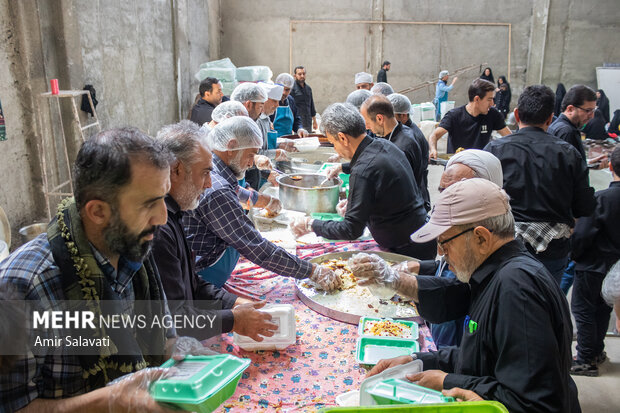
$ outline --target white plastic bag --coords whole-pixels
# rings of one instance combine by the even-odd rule
[[[620,261],[615,263],[607,274],[603,282],[602,289],[602,295],[605,301],[612,307],[616,302],[620,301]]]

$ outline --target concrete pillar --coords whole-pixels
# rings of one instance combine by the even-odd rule
[[[531,27],[530,42],[527,65],[526,84],[538,84],[542,82],[547,36],[547,32],[549,13],[550,0],[533,0],[533,6],[531,22]]]

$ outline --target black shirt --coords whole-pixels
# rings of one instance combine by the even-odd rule
[[[377,83],[382,82],[387,83],[387,72],[384,68],[380,69],[377,75]]]
[[[305,82],[305,86],[301,86],[296,80],[294,86],[290,94],[293,98],[297,107],[298,113],[300,117],[303,128],[309,132],[312,132],[312,119],[316,114],[311,87]]]
[[[591,271],[606,274],[610,269],[620,258],[620,211],[620,181],[610,182],[609,188],[601,191],[597,191],[595,195],[597,205],[592,215],[578,219],[572,238],[572,258],[576,263],[576,269],[582,271]]]
[[[168,212],[167,223],[159,228],[155,236],[154,247],[154,256],[161,278],[164,289],[172,314],[193,315],[206,315],[217,317],[212,329],[187,330],[177,329],[178,335],[190,335],[200,340],[231,331],[234,324],[234,316],[230,309],[234,306],[237,296],[214,286],[203,279],[195,272],[194,256],[187,242],[182,223],[183,214],[176,201],[168,194],[165,199]]]
[[[595,207],[594,189],[590,187],[587,167],[576,149],[571,145],[551,135],[536,127],[524,127],[517,132],[489,143],[485,148],[499,159],[502,163],[504,188],[510,197],[510,202],[515,221],[520,222],[536,222],[563,223],[573,227],[575,218],[590,215]],[[549,258],[559,258],[568,254],[569,244],[562,240],[553,240],[541,256]]]
[[[542,264],[528,253],[521,242],[513,240],[496,251],[473,273],[469,283],[472,293],[463,295],[457,304],[466,309],[471,319],[478,326],[465,329],[460,347],[449,347],[436,352],[416,354],[424,362],[424,370],[439,369],[447,372],[443,385],[447,389],[458,387],[474,391],[485,399],[500,401],[511,412],[580,412],[576,386],[569,373],[572,359],[571,351],[572,327],[568,305],[563,293]],[[452,305],[454,303],[435,301],[434,306]]]
[[[411,168],[403,152],[392,143],[384,139],[376,139],[366,136],[359,145],[350,163],[351,173],[347,210],[343,222],[314,220],[312,228],[315,233],[329,239],[353,240],[362,235],[365,226],[367,225],[376,242],[384,248],[389,249],[409,244],[411,234],[424,224],[426,216],[423,199],[416,185]]]
[[[201,98],[194,106],[192,109],[190,120],[196,123],[201,126],[205,123],[211,122],[212,118],[212,113],[216,106],[205,100]]]
[[[467,112],[466,105],[448,111],[438,126],[445,129],[449,132],[448,138],[447,153],[455,153],[457,149],[461,147],[465,149],[483,149],[486,144],[490,141],[492,131],[502,129],[506,126],[504,120],[503,115],[496,109],[491,107],[486,115],[482,114],[474,117]]]
[[[405,126],[399,122],[392,132],[384,137],[393,143],[404,152],[414,174],[414,178],[423,197],[425,204],[425,210],[430,211],[430,197],[428,191],[428,170],[429,148],[428,144],[422,132],[414,124],[412,128]]]
[[[570,144],[577,149],[580,154],[583,161],[587,162],[586,154],[582,143],[580,131],[576,128],[564,114],[562,114],[547,128],[547,133],[555,136]]]

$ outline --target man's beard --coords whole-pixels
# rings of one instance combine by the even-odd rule
[[[466,243],[466,250],[462,257],[464,257],[463,261],[460,265],[461,268],[458,268],[454,265],[448,261],[449,264],[453,267],[454,271],[453,271],[456,276],[458,280],[464,283],[469,283],[470,280],[473,273],[479,266],[478,260],[476,255],[471,247]]]
[[[181,210],[185,211],[189,210],[193,210],[197,208],[199,204],[200,195],[203,193],[203,188],[195,188],[191,178],[191,173],[189,173],[185,182],[183,183],[181,192],[176,200]]]
[[[154,226],[136,235],[132,233],[122,220],[117,209],[115,208],[109,224],[103,231],[104,240],[109,251],[120,255],[131,261],[138,262],[142,262],[150,251],[152,246],[152,240],[141,241],[142,238],[150,234],[154,234],[158,227]]]
[[[245,173],[247,169],[248,168],[243,168],[241,167],[241,163],[242,151],[238,151],[234,158],[232,159],[231,160],[228,166],[235,175],[235,177],[239,180],[243,179],[245,177]]]

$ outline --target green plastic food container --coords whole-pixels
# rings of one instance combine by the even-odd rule
[[[367,390],[379,405],[394,405],[406,403],[417,404],[444,403],[455,402],[455,398],[444,396],[441,392],[420,386],[401,379],[389,379],[377,383],[374,387]]]
[[[361,364],[370,365],[376,364],[379,360],[384,359],[392,358],[404,355],[411,355],[412,353],[419,352],[419,343],[413,339],[405,339],[378,337],[359,337],[357,343],[357,348],[356,361]]]
[[[187,356],[183,361],[179,362],[171,359],[165,362],[161,367],[173,367],[178,370],[173,376],[154,382],[149,390],[155,401],[168,404],[180,409],[201,413],[208,413],[213,411],[234,394],[239,380],[243,371],[250,365],[250,359],[243,359],[227,354],[208,356]]]
[[[436,404],[429,404],[415,405],[409,404],[388,406],[356,407],[327,407],[319,411],[322,413],[329,413],[333,412],[344,413],[377,412],[404,413],[508,413],[508,411],[501,403],[493,401],[479,401],[475,402],[460,402]]]
[[[394,323],[400,324],[408,327],[410,330],[411,337],[400,337],[410,339],[417,340],[419,335],[418,324],[412,321],[387,318],[362,317],[359,322],[358,327],[358,335],[361,337],[388,338],[399,338],[399,337],[381,336],[377,336],[365,333],[364,332],[367,323],[370,322],[390,321]]]

